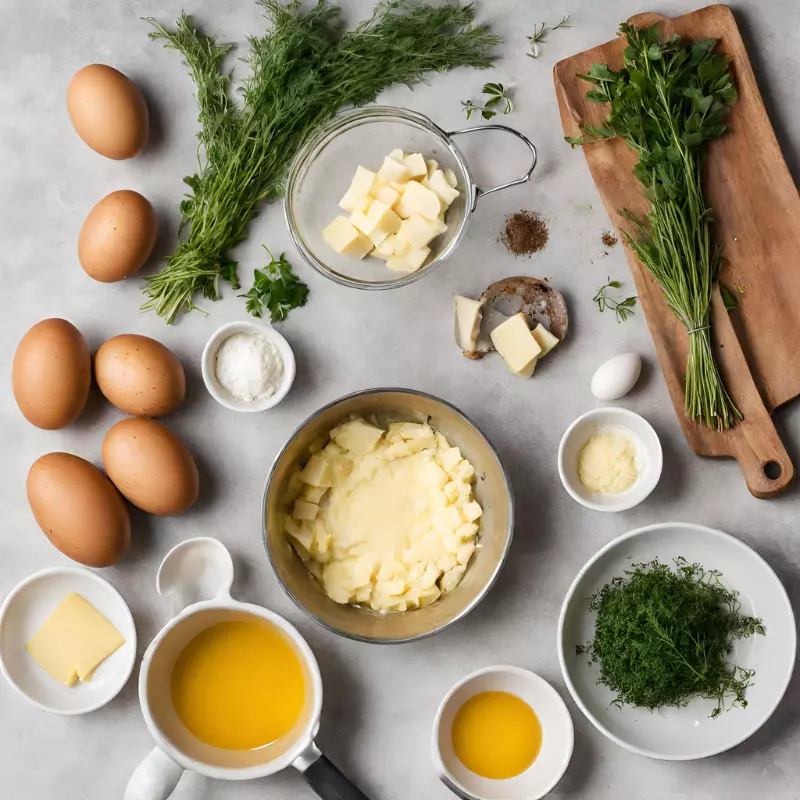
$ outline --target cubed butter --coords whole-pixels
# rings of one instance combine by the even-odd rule
[[[435,220],[443,208],[438,196],[430,189],[417,182],[409,182],[401,198],[396,207],[397,212],[404,220],[414,215],[419,215],[430,220]]]
[[[540,358],[549,353],[552,349],[558,345],[560,340],[546,329],[540,322],[531,332],[534,338],[541,349]]]
[[[337,253],[362,258],[372,249],[373,245],[369,238],[360,231],[346,217],[340,216],[334,219],[322,232],[323,237],[326,241]]]
[[[446,180],[452,188],[457,188],[457,178],[453,170],[448,168],[444,170],[444,175]]]
[[[383,430],[367,423],[360,418],[343,424],[331,432],[332,439],[342,448],[358,455],[364,455],[373,451],[384,434]]]
[[[406,156],[402,149],[397,148],[392,150],[388,155],[388,157],[398,162],[402,163]]]
[[[409,171],[412,179],[427,177],[427,166],[424,157],[419,153],[415,153],[406,156],[403,160],[403,163]]]
[[[425,246],[427,247],[417,248],[412,247],[402,256],[411,269],[415,271],[422,267],[430,254],[432,248]]]
[[[375,228],[369,235],[370,240],[376,248],[384,242],[386,238],[390,235],[385,231],[379,228]]]
[[[373,197],[377,197],[380,191],[381,191],[385,188],[389,187],[389,182],[382,176],[377,173],[373,181],[369,193]]]
[[[471,352],[476,349],[482,318],[483,302],[457,295],[455,295],[455,336],[457,344],[463,351]]]
[[[72,686],[78,678],[83,682],[90,680],[95,669],[126,642],[124,638],[107,619],[79,594],[72,592],[65,597],[27,644],[26,649],[36,662],[54,679],[67,686]]]
[[[375,195],[375,199],[383,203],[392,209],[400,199],[400,193],[389,185],[388,185],[382,189]]]
[[[404,163],[396,161],[387,156],[384,160],[378,174],[388,182],[400,183],[401,184],[407,183],[411,177],[411,173]]]
[[[396,272],[409,272],[416,271],[411,266],[404,258],[394,255],[385,261],[387,268]]]
[[[417,248],[422,248],[426,246],[438,235],[436,226],[429,220],[418,214],[415,214],[403,220],[397,232],[398,239],[402,240]]]
[[[428,179],[439,167],[438,163],[435,159],[426,160],[427,175]]]
[[[524,314],[520,312],[507,320],[493,330],[490,335],[496,350],[503,358],[510,370],[515,373],[521,373],[530,367],[531,362],[535,360],[541,353],[541,348],[533,337]]]
[[[385,261],[392,257],[395,254],[396,238],[394,234],[389,234],[381,243],[376,246],[371,255],[372,255]]]
[[[305,521],[312,521],[316,518],[319,508],[317,504],[298,498],[294,504],[292,515],[296,520]]]
[[[398,215],[386,204],[376,199],[372,204],[366,216],[367,220],[374,225],[373,231],[376,228],[384,231],[388,234],[393,233],[397,233],[400,228],[402,221]]]
[[[301,482],[317,487],[327,487],[331,485],[331,466],[329,461],[318,454],[314,454],[309,459],[306,465],[299,475]]]
[[[441,202],[445,207],[449,207],[454,200],[460,195],[460,192],[449,184],[441,170],[437,170],[428,180],[428,188],[435,193]]]
[[[352,213],[350,216],[350,223],[359,231],[367,236],[376,228],[375,222],[368,219],[365,213],[357,211]]]

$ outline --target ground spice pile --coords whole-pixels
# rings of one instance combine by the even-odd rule
[[[522,210],[507,218],[505,230],[500,240],[514,256],[527,255],[540,251],[545,247],[549,239],[549,232],[546,221],[538,213],[525,210]]]
[[[608,231],[603,231],[601,239],[603,245],[609,248],[614,247],[618,243],[618,239],[612,232]]]

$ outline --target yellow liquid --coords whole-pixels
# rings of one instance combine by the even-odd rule
[[[528,769],[538,756],[541,749],[543,736],[540,722],[532,708],[517,696],[506,692],[488,691],[476,695],[467,700],[456,713],[452,728],[452,740],[454,751],[461,762],[470,770],[483,778],[500,780],[515,777]]]
[[[271,744],[289,732],[297,721],[305,703],[305,679],[302,664],[291,644],[278,629],[266,622],[241,620],[219,623],[203,631],[190,641],[179,655],[171,674],[171,697],[176,713],[188,730],[204,743],[227,750],[250,750]]]

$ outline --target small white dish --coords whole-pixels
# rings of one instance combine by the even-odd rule
[[[591,558],[576,577],[564,600],[558,626],[558,655],[565,681],[577,705],[600,732],[622,747],[640,755],[663,760],[692,760],[718,754],[739,744],[758,730],[775,711],[792,677],[796,654],[796,632],[794,615],[786,590],[770,566],[752,549],[731,535],[699,525],[672,522],[648,526],[628,533],[609,543]],[[656,560],[669,564],[677,557],[722,572],[721,581],[727,589],[738,592],[743,614],[761,617],[767,633],[735,641],[730,661],[755,672],[752,685],[746,690],[747,709],[730,708],[714,719],[709,718],[717,703],[711,700],[695,699],[684,708],[667,708],[654,711],[626,706],[620,709],[611,704],[616,695],[606,686],[598,685],[599,665],[588,663],[588,656],[576,654],[576,645],[584,645],[593,639],[596,613],[589,610],[589,597],[634,564]]]
[[[229,323],[219,328],[211,337],[204,348],[201,366],[203,379],[207,389],[214,399],[225,407],[235,411],[246,412],[258,412],[271,409],[281,402],[288,393],[295,379],[296,365],[294,354],[286,339],[271,326],[247,321]],[[274,394],[262,401],[245,401],[235,398],[222,387],[216,376],[216,358],[219,348],[226,339],[237,333],[259,334],[267,338],[275,347],[283,362],[283,376],[280,385]]]
[[[61,715],[79,715],[98,709],[113,699],[125,685],[132,672],[136,658],[137,637],[132,615],[122,596],[106,581],[89,570],[73,567],[60,567],[43,570],[26,578],[11,591],[0,608],[0,670],[11,685],[20,695],[42,710]],[[76,682],[71,688],[60,684],[43,670],[25,649],[27,643],[66,596],[72,592],[78,593],[109,621],[125,639],[125,644],[99,665],[88,682]]]
[[[551,791],[561,779],[569,764],[574,747],[574,728],[568,709],[558,693],[541,677],[529,671],[513,666],[492,666],[480,670],[466,677],[454,686],[442,701],[435,718],[432,735],[432,758],[440,778],[454,793],[467,800],[538,800]],[[524,701],[534,710],[540,721],[543,735],[541,752],[531,766],[518,776],[505,780],[486,779],[472,772],[463,765],[455,753],[452,744],[452,725],[457,712],[469,698],[484,691],[504,691],[515,695]]]
[[[558,450],[558,468],[561,481],[568,493],[579,503],[590,509],[605,512],[616,512],[630,509],[645,500],[655,488],[660,478],[663,464],[663,454],[659,438],[652,426],[641,416],[626,409],[615,407],[593,409],[575,420],[564,433]],[[591,494],[581,482],[578,473],[578,463],[581,450],[592,436],[609,432],[619,432],[631,439],[636,449],[636,464],[638,475],[636,482],[629,490],[618,494]]]

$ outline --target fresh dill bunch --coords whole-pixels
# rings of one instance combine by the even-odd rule
[[[747,708],[746,691],[755,672],[729,663],[735,640],[766,632],[761,620],[743,615],[737,593],[727,589],[721,582],[721,573],[679,558],[674,560],[674,568],[657,560],[644,564],[634,564],[624,577],[616,577],[591,597],[590,610],[597,612],[594,639],[589,645],[576,647],[577,654],[588,654],[600,668],[599,683],[618,693],[613,704],[653,709],[672,706],[681,707],[696,697],[714,700],[717,704],[710,717],[719,716],[727,702],[736,707]]]
[[[702,176],[707,143],[726,133],[726,116],[737,97],[727,55],[715,52],[716,39],[684,42],[678,34],[660,42],[658,24],[642,29],[622,23],[620,33],[626,40],[623,69],[617,72],[602,63],[577,76],[594,86],[585,96],[591,102],[611,105],[604,126],[583,125],[581,137],[566,137],[570,145],[585,145],[616,137],[623,138],[639,159],[632,173],[643,188],[651,210],[642,218],[625,209],[620,212],[633,225],[633,232],[622,231],[628,245],[661,286],[667,304],[689,333],[689,350],[685,381],[685,411],[690,418],[715,430],[731,428],[742,416],[723,383],[713,352],[710,325],[710,308],[713,286],[720,264],[720,250],[712,238],[713,213],[703,195]]]
[[[232,47],[199,31],[183,13],[171,32],[152,18],[147,20],[155,29],[148,35],[181,54],[194,82],[199,110],[200,171],[184,180],[190,189],[181,204],[183,239],[160,272],[146,278],[144,309],[153,309],[171,324],[181,310],[195,309],[197,294],[212,301],[219,298],[221,280],[238,289],[237,264],[228,253],[247,236],[247,226],[256,215],[260,204],[278,199],[290,163],[305,139],[345,106],[362,106],[375,100],[379,92],[393,84],[415,85],[428,73],[465,65],[484,69],[492,64],[491,49],[501,41],[484,26],[475,25],[473,7],[414,5],[402,0],[378,3],[371,18],[344,32],[339,23],[339,8],[323,0],[305,12],[297,1],[259,0],[270,25],[265,35],[248,37],[249,53],[243,60],[250,70],[240,89],[242,104],[233,103],[221,63]]]

